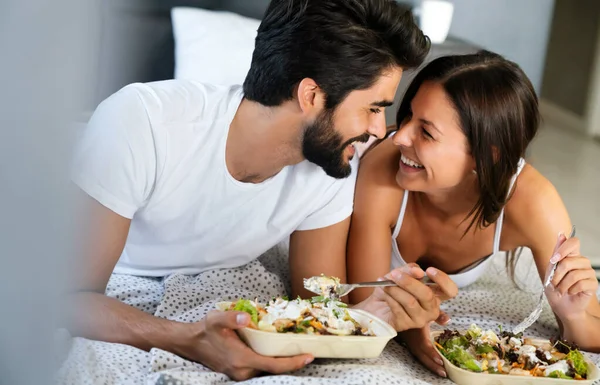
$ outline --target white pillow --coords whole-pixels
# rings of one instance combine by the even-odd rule
[[[179,79],[192,79],[211,84],[220,85],[227,85],[242,84],[249,70],[256,37],[260,21],[230,12],[220,11],[211,11],[197,8],[181,7],[174,7],[171,12],[175,45],[175,71],[174,78]]]

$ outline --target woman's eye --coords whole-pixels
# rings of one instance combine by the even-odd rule
[[[379,108],[375,109],[370,109],[371,112],[377,114],[381,112],[381,109],[377,109]]]
[[[433,138],[431,134],[424,128],[422,126],[422,133],[425,138],[431,139]]]

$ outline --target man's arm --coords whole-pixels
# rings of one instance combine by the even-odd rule
[[[128,344],[146,350],[156,347],[200,363],[235,380],[247,379],[263,371],[281,373],[300,368],[313,359],[308,355],[283,358],[263,357],[251,350],[238,336],[235,330],[249,325],[251,319],[247,313],[232,311],[214,311],[198,322],[180,323],[153,316],[104,295],[107,283],[125,245],[132,218],[151,196],[160,161],[157,155],[152,123],[142,96],[148,92],[147,86],[138,84],[125,87],[101,103],[90,120],[76,151],[72,178],[83,192],[87,211],[83,217],[83,236],[74,280],[65,298],[71,311],[67,312],[65,323],[73,334],[104,341]]]
[[[70,310],[65,321],[72,334],[98,340],[127,344],[146,350],[156,347],[200,363],[218,372],[224,373],[234,380],[240,381],[253,377],[262,372],[278,374],[297,370],[311,362],[313,358],[309,355],[301,355],[293,357],[275,358],[258,355],[240,340],[235,330],[247,327],[251,321],[248,313],[231,311],[226,312],[214,311],[208,313],[206,317],[198,322],[190,323],[181,323],[156,317],[104,295],[105,288],[115,265],[124,247],[131,221],[115,213],[88,197],[89,211],[84,218],[89,218],[82,250],[82,259],[71,290],[66,297],[67,305]]]
[[[340,222],[324,228],[293,232],[290,238],[289,263],[292,286],[292,297],[300,295],[303,299],[318,295],[303,289],[303,279],[323,274],[340,278],[341,282],[346,282],[346,243],[350,221],[350,217]]]
[[[123,250],[130,226],[130,219],[120,216],[84,194],[87,212],[85,216],[86,220],[84,239],[77,268],[73,280],[71,289],[67,296],[67,309],[71,309],[65,321],[69,330],[75,335],[97,340],[127,344],[146,350],[156,347],[172,351],[177,342],[191,336],[191,331],[182,324],[155,317],[115,299],[104,295],[109,278]]]

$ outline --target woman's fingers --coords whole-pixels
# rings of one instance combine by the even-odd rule
[[[438,318],[434,321],[438,324],[443,326],[449,323],[451,320],[450,316],[445,312],[444,311],[440,311]]]
[[[443,361],[430,343],[429,344],[425,343],[424,346],[413,353],[418,360],[425,366],[430,370],[435,373],[442,377],[446,377],[447,375],[443,365]]]
[[[555,285],[555,289],[562,295],[566,294],[573,295],[581,293],[586,293],[591,294],[595,293],[598,286],[598,282],[594,270],[590,268],[588,269],[581,269],[571,270],[566,273],[559,282]]]
[[[592,270],[591,266],[591,262],[587,258],[583,257],[569,257],[559,262],[556,269],[552,282],[553,286],[557,287],[562,280],[570,271],[577,270]]]
[[[565,240],[564,235],[561,234],[559,238],[557,243],[559,246],[551,258],[550,263],[554,264],[559,262],[568,256],[579,256],[580,252],[580,241],[577,237],[573,237]]]
[[[598,281],[594,272],[593,276],[587,279],[581,280],[577,282],[568,289],[567,294],[572,295],[583,294],[591,297],[597,291],[598,287]]]
[[[434,294],[443,301],[453,298],[458,294],[458,287],[447,274],[440,270],[435,268],[429,267],[426,271],[427,276],[434,282],[437,284],[431,287],[434,291]]]

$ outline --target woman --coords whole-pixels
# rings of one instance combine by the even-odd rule
[[[579,255],[579,242],[576,238],[566,239],[571,223],[563,202],[550,182],[523,160],[526,148],[536,134],[539,121],[537,97],[530,82],[518,66],[493,53],[483,51],[476,54],[438,58],[426,66],[416,77],[408,89],[397,113],[397,131],[368,152],[361,161],[348,246],[348,281],[355,282],[375,280],[395,268],[415,262],[430,274],[439,271],[446,273],[460,288],[470,284],[481,275],[496,253],[528,246],[532,250],[540,278],[544,278],[551,262],[560,261],[551,285],[546,289],[546,295],[559,323],[563,337],[590,351],[600,351],[600,307],[595,295],[598,284],[588,259]],[[444,376],[443,366],[428,338],[429,331],[429,326],[400,333],[400,337],[419,360],[434,372]],[[351,293],[350,302],[357,303],[368,297],[373,290],[361,289]]]

